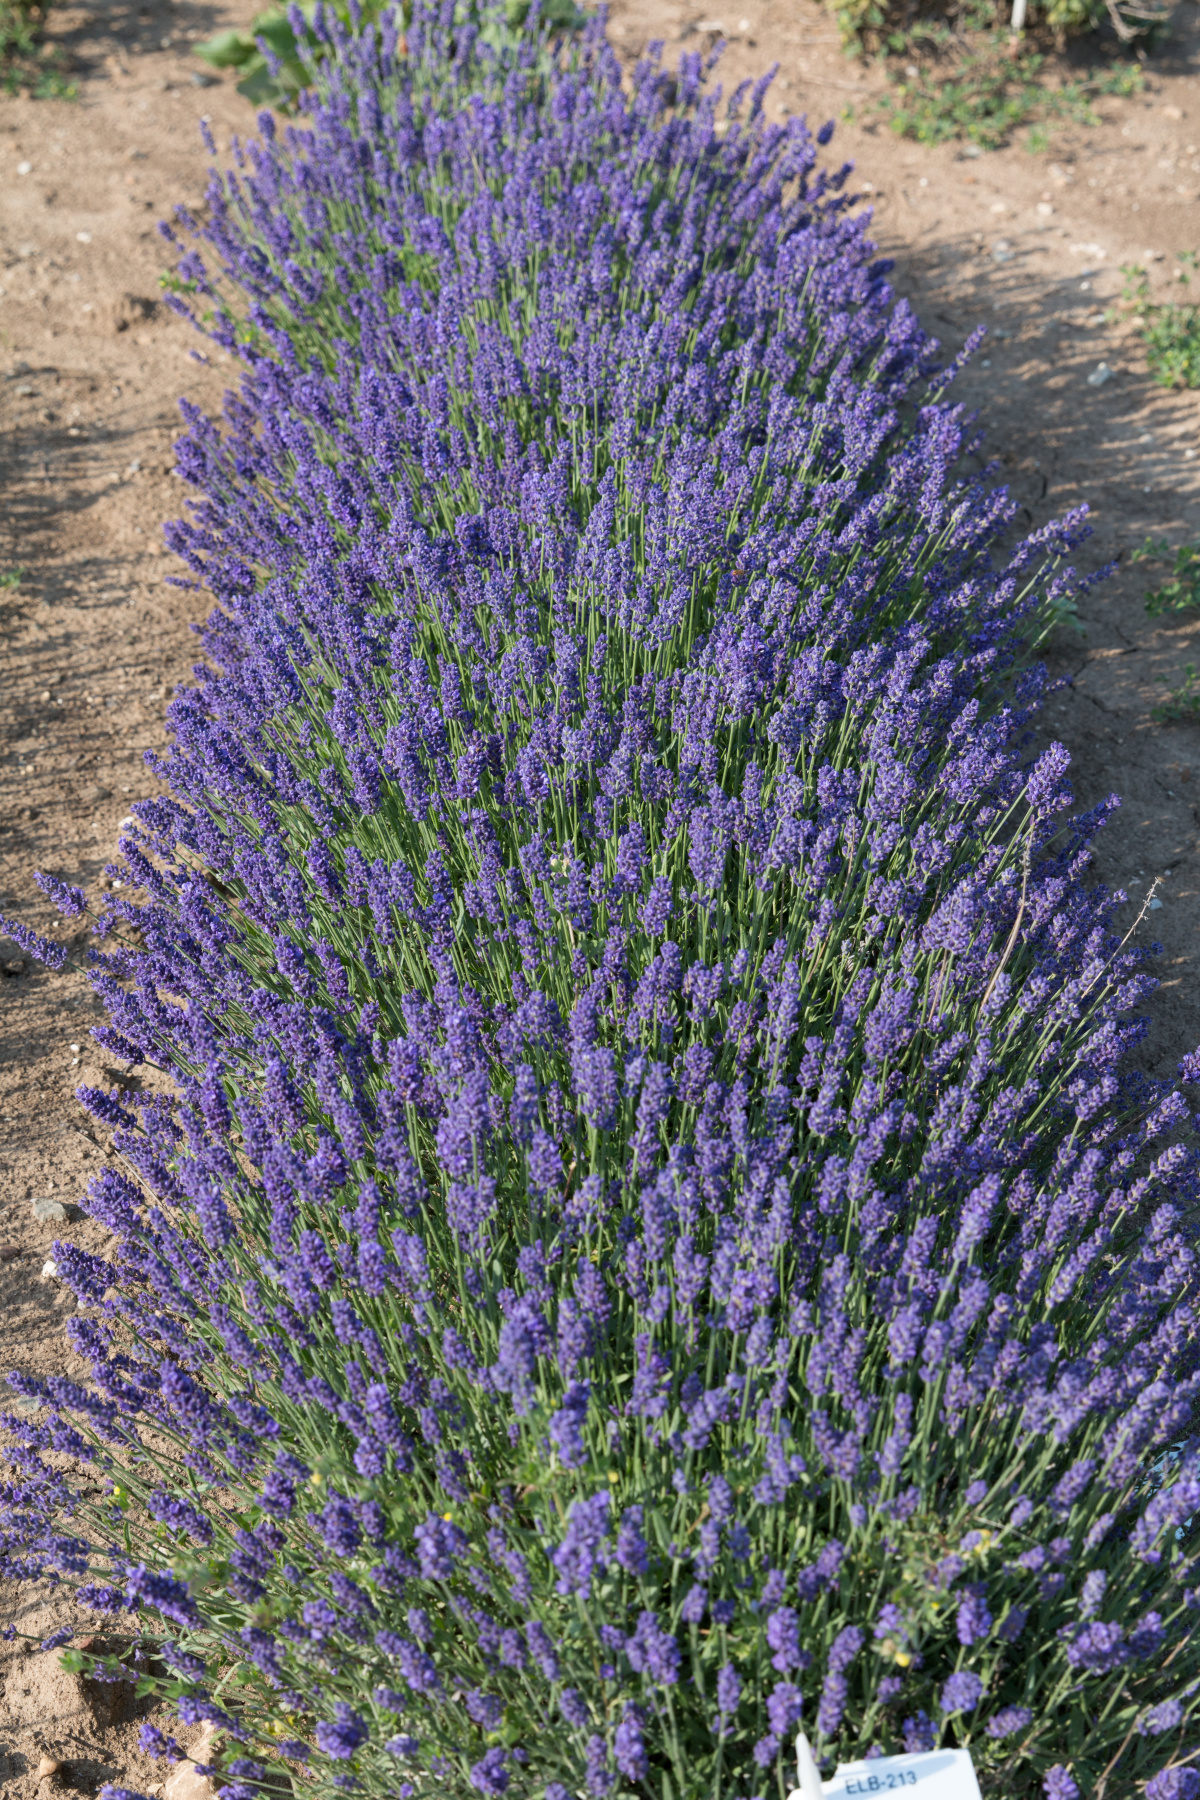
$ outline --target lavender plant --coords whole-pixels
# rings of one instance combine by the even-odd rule
[[[822,1758],[964,1742],[993,1794],[1192,1796],[1196,1706],[1194,1153],[1182,1094],[1129,1066],[1149,978],[1086,877],[1090,841],[1115,802],[1073,819],[1063,749],[1022,760],[1043,677],[1027,651],[1074,594],[1079,517],[1012,545],[1008,497],[959,468],[974,440],[933,360],[801,122],[766,126],[757,88],[721,119],[698,58],[669,79],[651,57],[625,94],[599,24],[552,65],[539,45],[501,53],[418,12],[401,65],[386,32],[332,37],[310,129],[264,139],[211,194],[210,225],[178,269],[244,370],[221,429],[194,413],[180,464],[203,498],[172,540],[218,600],[197,685],[173,704],[168,797],[139,805],[98,963],[108,1049],[170,1073],[170,1092],[80,1090],[119,1154],[85,1201],[116,1239],[111,1259],[54,1246],[81,1309],[67,1329],[91,1379],[17,1377],[2,1525],[6,1574],[73,1581],[84,1605],[138,1618],[183,1721],[214,1721],[227,1797],[248,1800],[278,1768],[313,1794],[731,1797],[787,1792],[789,1738],[802,1721]]]

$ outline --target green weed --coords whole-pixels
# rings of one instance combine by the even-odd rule
[[[19,566],[0,573],[0,590],[16,590],[26,570]]]
[[[1200,388],[1200,305],[1193,303],[1151,302],[1147,271],[1138,264],[1121,265],[1125,281],[1121,305],[1127,312],[1133,310],[1133,321],[1145,346],[1148,366],[1156,381],[1164,387]],[[1196,266],[1196,252],[1183,250],[1179,253],[1180,277],[1185,287]]]
[[[1140,66],[1125,65],[1055,84],[1048,79],[1048,55],[997,28],[978,34],[968,47],[950,55],[948,69],[941,60],[923,66],[917,76],[888,72],[892,87],[876,104],[876,109],[898,133],[930,145],[960,138],[988,151],[1002,146],[1021,126],[1031,126],[1026,147],[1035,152],[1047,148],[1050,128],[1061,121],[1093,126],[1098,122],[1093,103],[1099,96],[1135,92],[1143,82]]]
[[[1174,566],[1171,576],[1162,586],[1146,594],[1146,610],[1153,617],[1200,607],[1200,546],[1180,546],[1174,552]],[[1162,560],[1173,555],[1167,542],[1148,539],[1142,547],[1133,553],[1131,561]]]
[[[1159,722],[1200,719],[1200,681],[1197,677],[1195,665],[1189,662],[1185,667],[1185,680],[1179,689],[1175,690],[1162,702],[1152,709],[1152,717]]]
[[[291,9],[277,3],[256,16],[247,31],[226,30],[207,42],[195,46],[195,52],[216,69],[232,67],[243,71],[236,90],[254,105],[266,104],[282,111],[295,111],[300,95],[312,83],[312,66],[326,55],[326,47],[309,31],[302,46],[296,37],[289,15]],[[555,28],[575,30],[584,20],[573,0],[546,0],[539,11],[542,22]],[[485,42],[522,29],[531,0],[507,0],[504,26],[499,28],[485,21],[478,33]],[[357,12],[363,26],[379,17],[391,0],[363,0]],[[350,19],[349,0],[333,0],[334,10],[345,25]],[[460,0],[454,17],[465,20],[476,12],[470,0]],[[308,22],[315,16],[316,0],[300,0],[300,11]],[[406,26],[410,10],[406,4],[401,11]]]
[[[62,55],[57,46],[45,40],[42,36],[50,0],[0,0],[0,91],[11,95],[25,89],[36,98],[74,98],[77,90],[64,72]]]

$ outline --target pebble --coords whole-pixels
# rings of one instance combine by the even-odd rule
[[[1107,363],[1102,361],[1096,367],[1086,378],[1088,385],[1097,388],[1105,384],[1114,375],[1114,371]]]
[[[23,176],[31,174],[33,165],[27,161],[22,161],[17,164],[17,171],[18,175]]]
[[[999,239],[992,245],[992,255],[994,261],[1001,263],[1011,260],[1013,253],[1010,241],[1005,239]]]
[[[200,88],[207,88],[217,84],[219,78],[213,74],[194,70],[191,75],[191,83]]]
[[[1160,910],[1163,906],[1163,901],[1156,896],[1148,900],[1148,910]]]
[[[85,231],[78,231],[76,234],[76,239],[79,243],[88,244],[92,241],[92,233]]]
[[[0,1245],[0,1263],[7,1262],[17,1259],[22,1253],[20,1247],[12,1244]]]
[[[35,1197],[32,1201],[32,1208],[35,1218],[44,1223],[66,1223],[67,1213],[61,1202],[48,1197]]]
[[[57,1278],[58,1274],[57,1266],[53,1259],[47,1259],[44,1263],[41,1272],[41,1278],[45,1280]]]
[[[37,1768],[37,1777],[39,1781],[58,1774],[62,1767],[62,1762],[44,1753],[40,1758]]]

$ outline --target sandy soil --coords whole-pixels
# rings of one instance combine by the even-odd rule
[[[196,121],[206,113],[222,146],[253,123],[230,79],[197,86],[188,41],[250,18],[255,4],[133,0],[59,12],[53,29],[74,59],[80,96],[73,102],[0,101],[0,571],[23,567],[19,588],[0,591],[4,628],[0,648],[0,908],[41,929],[52,915],[30,879],[34,866],[100,888],[121,816],[152,787],[141,752],[160,741],[165,697],[189,672],[194,597],[171,587],[159,528],[180,506],[170,455],[180,393],[212,406],[221,397],[223,371],[191,361],[192,335],[156,302],[161,245],[153,225],[176,202],[198,200],[207,172]],[[1030,525],[1086,498],[1096,517],[1087,566],[1121,558],[1120,570],[1085,601],[1086,635],[1052,645],[1054,669],[1069,680],[1049,710],[1048,726],[1073,751],[1081,804],[1118,790],[1125,805],[1101,844],[1100,875],[1137,895],[1166,876],[1142,929],[1165,946],[1146,1065],[1162,1073],[1200,1039],[1200,726],[1154,724],[1150,710],[1196,654],[1200,621],[1147,619],[1144,570],[1127,559],[1147,535],[1200,538],[1200,394],[1163,392],[1149,381],[1137,339],[1102,316],[1121,286],[1120,265],[1148,254],[1156,293],[1170,289],[1178,251],[1200,245],[1200,8],[1182,0],[1173,37],[1135,99],[1101,101],[1098,126],[1058,130],[1041,157],[1016,147],[978,157],[901,142],[882,126],[840,125],[834,147],[853,160],[883,247],[898,258],[897,284],[949,348],[982,320],[991,338],[963,385]],[[72,1204],[107,1146],[72,1098],[81,1079],[110,1085],[117,1075],[89,1041],[99,1014],[79,976],[38,971],[0,942],[0,1362],[41,1370],[71,1365],[60,1328],[70,1300],[41,1269],[56,1234],[96,1248],[102,1234]],[[32,1799],[44,1749],[64,1760],[57,1783],[87,1792],[106,1779],[143,1787],[163,1778],[137,1751],[132,1697],[97,1693],[57,1671],[56,1657],[0,1645],[0,1800]],[[879,78],[842,57],[830,19],[808,0],[740,0],[720,21],[733,36],[726,79],[781,63],[774,104],[823,120],[853,103],[860,119]],[[614,0],[613,34],[631,57],[654,35],[667,39],[667,57],[709,40],[699,6]],[[10,1593],[0,1612],[39,1637],[68,1615],[62,1601]],[[35,1217],[33,1201],[58,1200],[69,1212],[66,1226]],[[1115,373],[1099,387],[1086,379],[1104,361]]]

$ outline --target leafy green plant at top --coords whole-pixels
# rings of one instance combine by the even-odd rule
[[[1162,586],[1146,594],[1146,610],[1152,617],[1182,611],[1200,606],[1200,546],[1185,545],[1175,548],[1173,573]],[[1163,560],[1172,554],[1166,541],[1147,540],[1133,555],[1132,561]]]
[[[941,34],[961,42],[980,30],[999,26],[1007,28],[1010,9],[985,0],[895,0],[826,0],[826,8],[837,19],[848,49],[897,49],[896,40]],[[1165,29],[1171,9],[1170,0],[1032,0],[1027,13],[1030,30],[1050,35],[1059,50],[1068,38],[1094,32],[1110,24],[1122,43],[1151,40]]]
[[[1200,718],[1200,684],[1194,663],[1188,663],[1185,667],[1185,679],[1181,686],[1169,694],[1167,698],[1152,709],[1152,717],[1159,722],[1168,722],[1188,719],[1193,720]]]
[[[236,89],[251,103],[287,111],[294,110],[301,94],[311,85],[313,67],[325,56],[328,47],[309,30],[302,46],[295,36],[288,9],[273,5],[256,16],[248,31],[227,30],[194,49],[213,69],[236,68],[244,71]],[[506,0],[503,25],[493,19],[482,21],[481,37],[500,49],[500,40],[522,30],[529,12],[530,0]],[[577,30],[584,17],[572,0],[547,0],[540,10],[542,22],[553,29]],[[372,22],[390,10],[388,0],[363,0],[357,10],[360,27]],[[460,0],[456,10],[456,24],[470,22],[479,26],[474,0]],[[347,0],[334,0],[333,10],[344,25],[351,23]],[[300,0],[300,11],[311,24],[317,0]],[[406,26],[412,13],[409,0],[401,8],[402,21]]]
[[[0,0],[0,90],[12,95],[25,89],[36,98],[73,98],[77,88],[66,78],[60,49],[42,37],[50,0],[38,5],[34,0]]]
[[[876,102],[875,108],[899,134],[930,144],[962,139],[989,150],[1002,146],[1022,124],[1033,126],[1027,144],[1032,151],[1046,148],[1048,125],[1054,121],[1093,125],[1098,121],[1091,102],[1102,95],[1134,93],[1143,82],[1140,67],[1124,65],[1052,86],[1047,79],[1048,56],[998,28],[976,36],[973,46],[945,61],[928,62],[914,77],[907,69],[902,77],[889,69],[890,90]],[[925,32],[923,41],[937,51],[943,47],[933,35]]]

